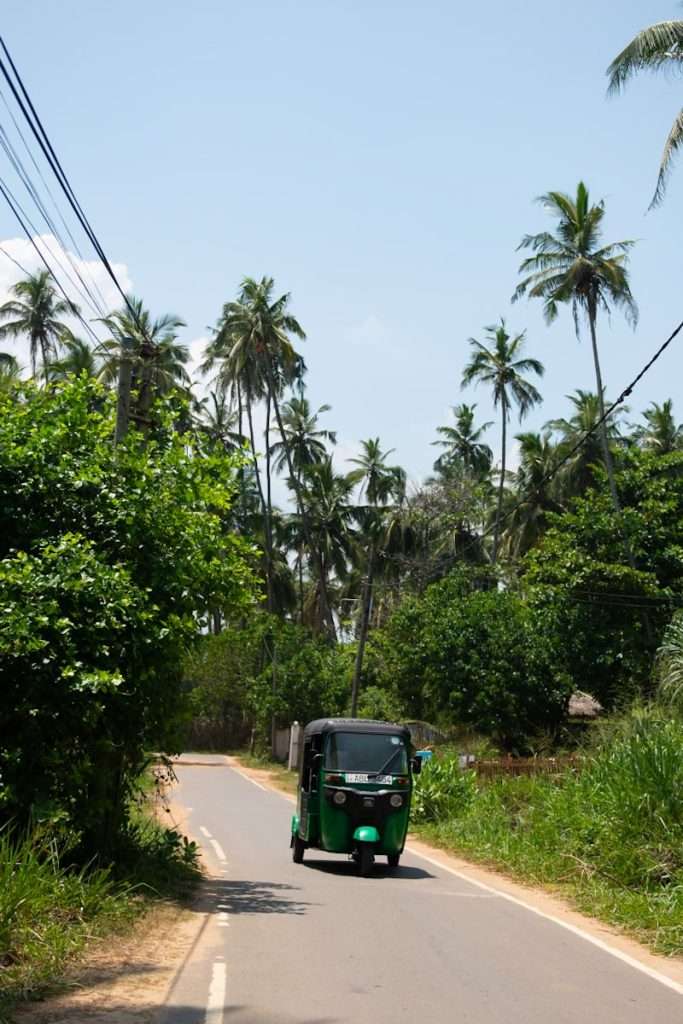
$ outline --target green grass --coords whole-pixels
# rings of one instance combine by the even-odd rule
[[[157,900],[188,898],[199,876],[196,846],[177,833],[163,827],[149,814],[149,803],[141,799],[132,809],[127,829],[120,841],[115,863],[105,868],[74,865],[69,849],[44,828],[19,836],[6,829],[0,833],[0,1024],[10,1021],[12,1008],[22,1001],[37,998],[62,981],[65,973],[94,938],[127,931]]]
[[[292,795],[296,795],[298,787],[298,772],[288,770],[282,763],[271,760],[268,756],[252,755],[245,753],[238,753],[234,755],[245,767],[265,771],[269,774],[273,785]]]
[[[659,952],[672,955],[683,954],[683,723],[655,710],[636,712],[611,729],[595,752],[587,754],[584,770],[558,778],[512,778],[479,785],[473,773],[463,773],[443,762],[423,771],[416,794],[417,830],[426,840],[520,879],[548,887],[568,898],[580,909],[631,933]]]

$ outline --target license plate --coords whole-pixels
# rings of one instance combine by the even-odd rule
[[[368,774],[354,774],[346,773],[345,779],[347,783],[366,783],[370,780]]]

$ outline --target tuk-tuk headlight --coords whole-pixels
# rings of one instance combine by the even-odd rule
[[[346,801],[346,793],[340,790],[334,793],[333,798],[333,802],[339,806],[343,805]]]
[[[395,793],[390,796],[389,800],[390,804],[393,808],[400,808],[403,804],[403,797],[399,793]]]

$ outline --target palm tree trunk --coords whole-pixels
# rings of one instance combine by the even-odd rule
[[[272,581],[272,555],[268,524],[267,507],[262,485],[256,451],[251,402],[250,398],[246,398],[246,406],[251,446],[252,457],[262,513],[264,518],[265,538],[267,605],[268,612],[272,612],[273,608]]]
[[[507,424],[507,402],[505,393],[503,393],[501,402],[502,416],[502,443],[501,464],[500,483],[499,481],[497,508],[492,557],[492,563],[496,565],[499,544],[503,502],[506,467],[506,446]]]
[[[374,553],[374,542],[371,541],[368,553],[367,573],[364,579],[361,606],[361,615],[360,628],[353,676],[350,714],[352,718],[356,718],[361,675],[363,664],[364,654],[369,628],[373,579]]]
[[[621,518],[621,507],[616,485],[613,462],[608,440],[607,425],[605,419],[604,393],[597,342],[595,322],[596,318],[596,312],[592,307],[589,311],[589,322],[597,391],[600,416],[601,420],[600,437],[611,496],[615,511],[618,517]],[[632,561],[632,557],[629,546],[629,560]]]
[[[330,607],[326,580],[322,564],[320,553],[312,543],[310,530],[298,480],[295,473],[289,445],[281,416],[270,353],[267,348],[264,348],[264,360],[269,391],[272,397],[279,432],[281,436],[290,477],[295,484],[296,498],[300,505],[302,517],[302,525],[307,544],[316,567],[319,579],[323,618],[326,622],[331,639],[336,642],[336,629]]]
[[[611,497],[615,512],[618,528],[623,540],[627,560],[631,569],[635,571],[637,567],[629,540],[624,530],[621,506],[616,485],[613,462],[608,440],[607,425],[604,418],[605,412],[603,386],[596,334],[596,309],[593,304],[589,309],[588,315],[595,372],[599,407],[601,422],[600,435]],[[648,643],[652,643],[654,638],[651,623],[647,610],[643,610],[642,615],[645,632]]]
[[[270,393],[266,398],[265,446],[266,482],[266,500],[267,534],[272,558],[273,552],[272,529],[272,486],[271,463],[270,440],[271,401]]]
[[[240,493],[242,508],[242,529],[246,533],[247,527],[246,523],[247,517],[247,502],[245,480],[244,466],[241,465],[239,471],[239,479]],[[236,386],[238,409],[238,430],[241,446],[243,437],[243,422],[244,412],[241,385],[238,379]]]

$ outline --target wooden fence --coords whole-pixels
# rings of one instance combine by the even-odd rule
[[[476,772],[477,776],[486,779],[504,778],[508,777],[557,776],[581,770],[583,759],[575,755],[555,758],[506,758],[486,760],[476,760],[469,766]]]

